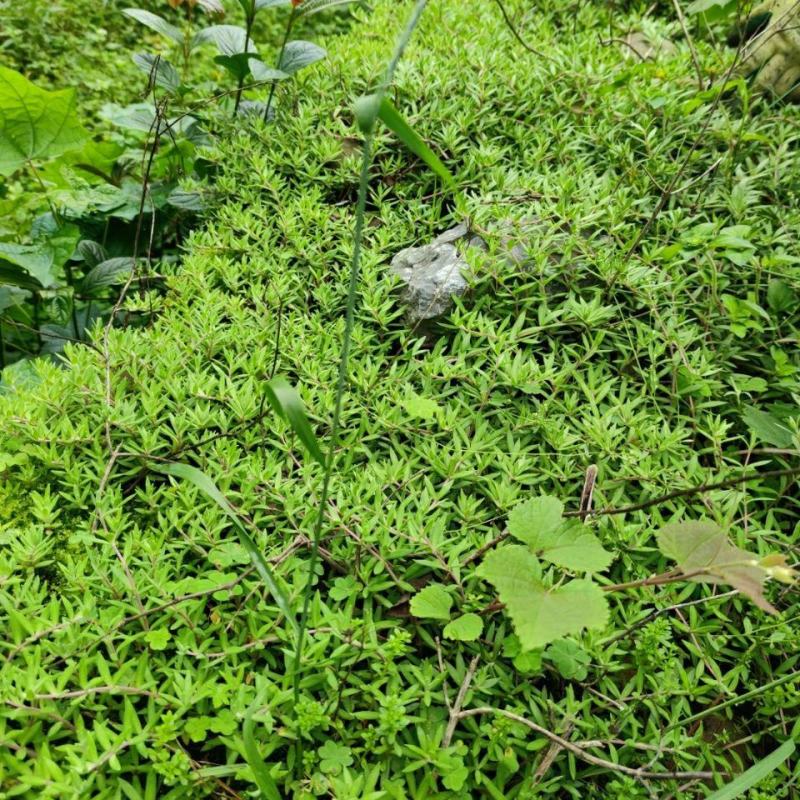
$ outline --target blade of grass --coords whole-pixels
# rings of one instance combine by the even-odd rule
[[[755,786],[788,759],[795,752],[795,742],[790,739],[767,756],[759,761],[731,782],[708,797],[707,800],[734,800]]]
[[[238,514],[210,477],[197,468],[181,463],[172,463],[153,467],[158,471],[191,482],[208,497],[217,503],[234,523],[241,543],[247,552],[256,570],[272,595],[276,604],[292,627],[297,631],[298,626],[286,595],[280,586],[273,572],[242,523]]]
[[[276,413],[288,423],[304,445],[310,454],[320,465],[325,466],[325,459],[309,422],[302,402],[297,392],[283,376],[278,375],[269,380],[265,386],[266,397]]]
[[[360,270],[361,248],[365,220],[366,200],[374,134],[374,128],[378,108],[392,80],[398,64],[429,0],[418,0],[409,20],[399,39],[382,81],[374,95],[376,108],[365,117],[365,141],[363,149],[353,246],[353,251],[346,307],[345,328],[340,355],[335,403],[326,465],[317,516],[315,521],[302,610],[299,623],[293,666],[293,695],[296,703],[299,697],[302,650],[314,587],[316,568],[319,557],[319,547],[327,505],[339,431],[342,405],[347,378],[348,365],[354,321],[356,294]]]
[[[416,155],[449,187],[455,189],[455,179],[438,157],[405,120],[388,98],[384,96],[378,103],[376,95],[370,95],[360,98],[356,103],[356,115],[362,129],[366,129],[377,109],[377,116],[401,141],[410,151]]]
[[[242,736],[245,754],[245,758],[263,798],[267,800],[281,800],[281,794],[266,765],[259,751],[254,733],[254,721],[253,717],[255,707],[251,706],[245,713],[242,730]]]

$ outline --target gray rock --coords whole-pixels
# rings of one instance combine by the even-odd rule
[[[467,226],[462,224],[443,233],[430,244],[407,248],[396,254],[392,260],[390,271],[403,281],[402,300],[407,307],[409,324],[415,326],[421,322],[441,316],[450,309],[453,297],[462,295],[467,287],[466,279],[467,263],[453,243],[467,234]]]

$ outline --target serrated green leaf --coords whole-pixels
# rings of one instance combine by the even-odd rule
[[[443,632],[445,638],[461,641],[474,641],[479,637],[483,629],[483,621],[479,615],[472,613],[467,613],[453,620],[446,625]]]
[[[410,605],[411,614],[419,618],[442,619],[450,619],[450,610],[452,606],[452,598],[443,586],[439,584],[429,584],[416,594],[412,599]]]
[[[39,88],[18,72],[5,67],[0,67],[0,174],[7,177],[31,160],[52,158],[80,147],[88,138],[88,134],[81,125],[76,114],[76,93],[74,89],[50,91]]]
[[[507,545],[487,554],[477,573],[494,585],[501,600],[505,605],[523,649],[528,650],[545,645],[564,636],[578,633],[586,628],[599,629],[606,625],[608,617],[607,601],[601,588],[588,579],[574,580],[556,589],[548,589],[535,577],[539,571],[538,561],[528,548],[520,545]]]
[[[585,525],[576,521],[568,521],[544,538],[541,544],[541,558],[566,569],[579,571],[598,572],[607,568],[613,559],[613,554],[605,550],[597,537],[587,529]]]
[[[191,482],[211,499],[215,501],[231,520],[235,526],[242,545],[248,553],[254,566],[272,595],[276,603],[288,622],[296,631],[297,623],[287,597],[277,581],[275,575],[243,525],[238,515],[210,477],[197,468],[181,463],[153,465],[154,470]]]
[[[547,542],[549,536],[562,524],[564,507],[560,500],[554,497],[545,495],[524,501],[513,508],[508,517],[508,529],[511,536],[527,544],[534,550],[542,549],[543,542]]]
[[[697,582],[729,584],[750,598],[756,605],[769,613],[778,614],[777,610],[763,596],[763,586],[768,575],[766,569],[758,565],[758,557],[731,544],[725,532],[715,523],[699,521],[667,524],[656,535],[658,546],[663,555],[675,561],[688,580]]]

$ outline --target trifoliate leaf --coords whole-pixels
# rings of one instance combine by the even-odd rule
[[[486,556],[478,571],[479,575],[494,585],[501,600],[505,605],[523,649],[540,647],[564,636],[578,633],[585,628],[603,628],[608,617],[608,607],[603,591],[590,580],[574,580],[558,588],[548,590],[536,577],[540,570],[536,557],[525,546],[509,545],[497,549]]]
[[[410,604],[411,614],[419,618],[442,619],[449,619],[452,599],[444,587],[439,584],[430,584],[424,588],[413,597]]]
[[[656,535],[658,546],[663,555],[675,561],[688,580],[715,584],[724,583],[732,586],[751,599],[756,605],[769,613],[778,614],[777,610],[763,596],[763,586],[768,574],[767,569],[759,565],[756,556],[730,543],[725,532],[714,523],[701,521],[667,524]]]
[[[453,620],[445,626],[443,633],[445,638],[461,641],[474,641],[479,637],[483,629],[483,621],[477,614],[469,613],[461,616]]]
[[[159,651],[166,649],[168,643],[171,637],[169,631],[164,628],[159,629],[152,629],[145,634],[145,638],[149,646],[152,650]]]

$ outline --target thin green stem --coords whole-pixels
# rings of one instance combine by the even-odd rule
[[[293,7],[290,14],[279,53],[275,68],[279,70],[282,62],[287,44],[297,16],[297,9]],[[264,113],[264,122],[269,122],[269,116],[277,85],[277,81],[273,80],[271,84],[270,91]]]
[[[319,558],[319,548],[328,500],[339,433],[341,412],[344,392],[346,385],[355,309],[356,293],[359,277],[366,204],[375,124],[380,103],[392,80],[398,64],[429,0],[418,0],[407,25],[400,38],[382,81],[376,92],[375,112],[366,134],[362,159],[354,236],[354,242],[346,309],[345,328],[340,356],[336,394],[329,446],[318,511],[315,521],[302,611],[299,622],[293,669],[293,691],[295,702],[299,699],[300,681],[300,670],[304,640],[314,588],[316,569]]]
[[[246,24],[245,49],[245,53],[249,52],[252,28],[254,23],[255,13],[254,2],[251,10],[247,15]],[[245,78],[245,73],[239,75],[237,88],[235,96],[234,113],[233,111],[234,118],[237,114],[240,106]]]

